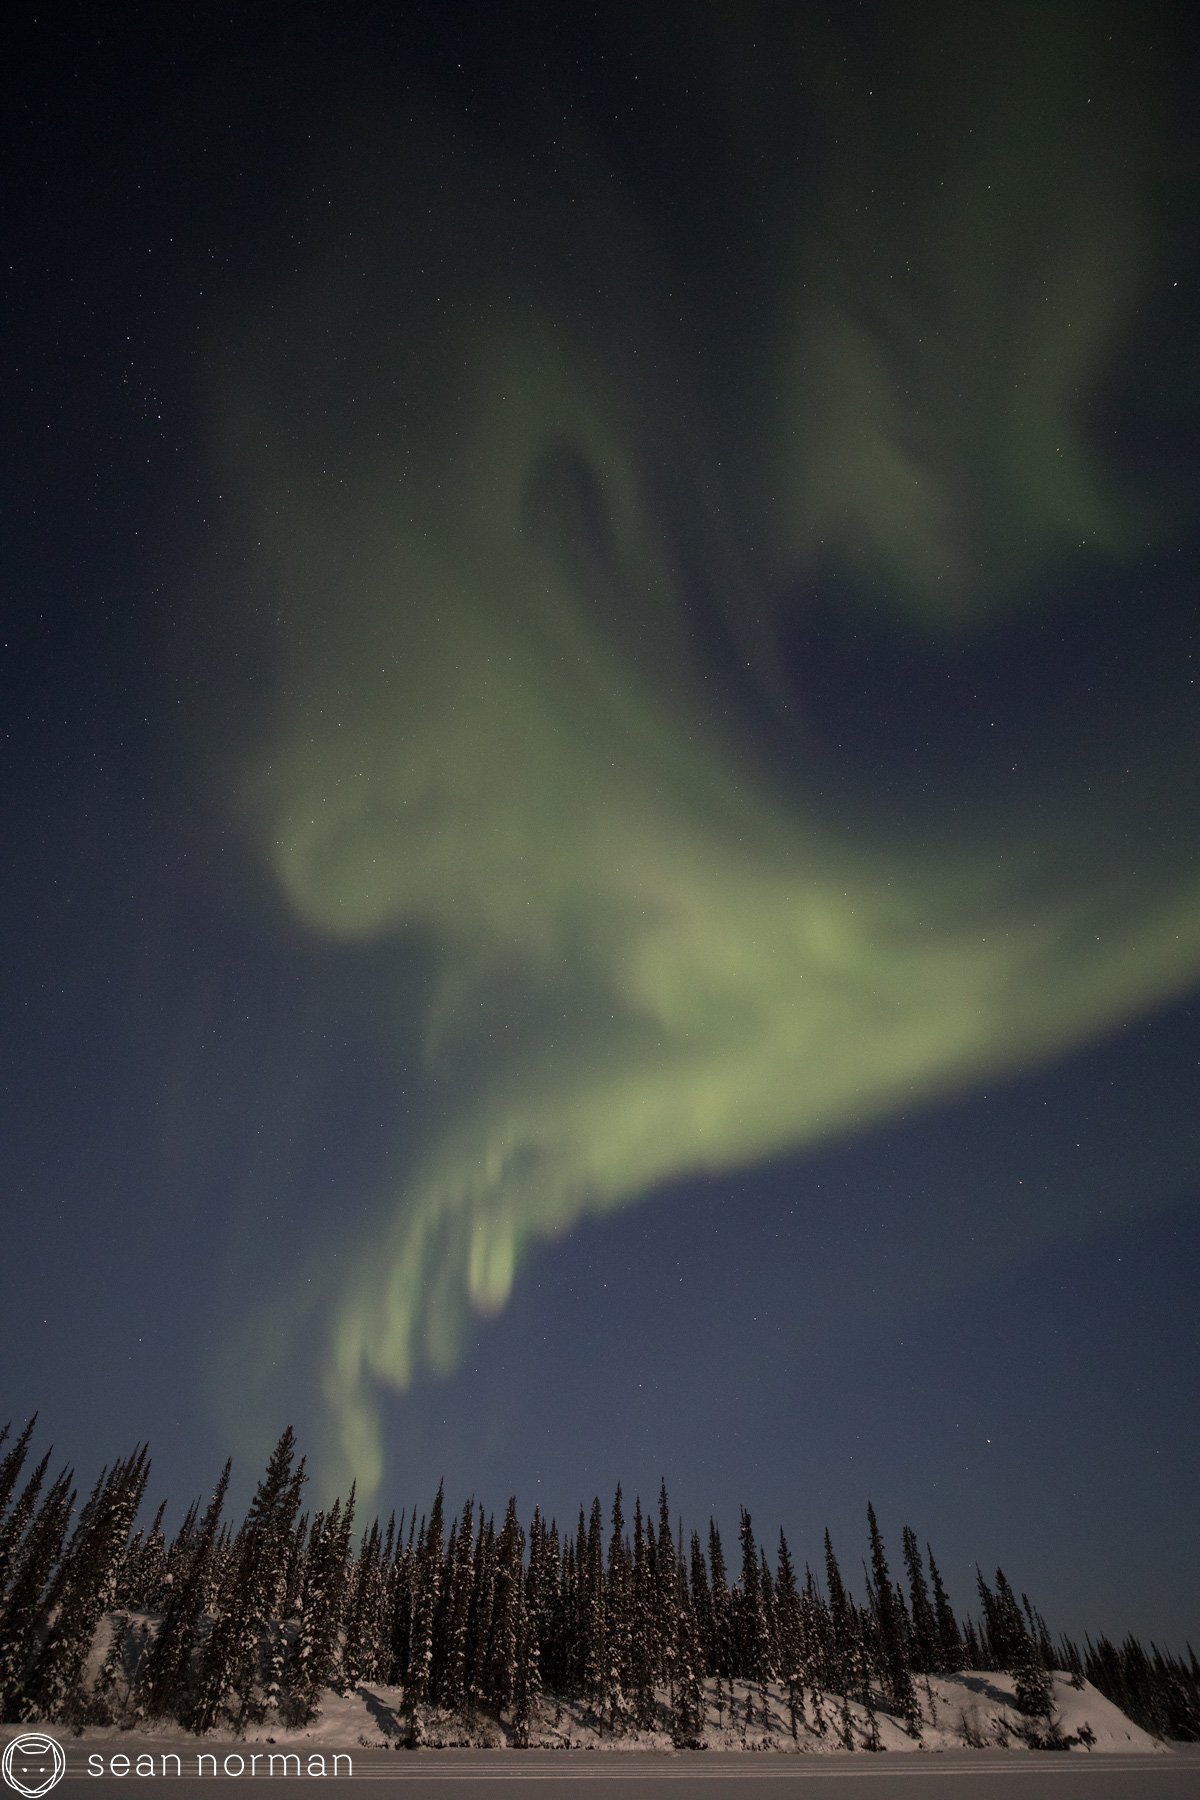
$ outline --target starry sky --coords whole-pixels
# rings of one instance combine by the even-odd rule
[[[41,1416],[82,1475],[148,1437],[156,1491],[183,1508],[234,1450],[241,1500],[285,1422],[309,1452],[314,1497],[358,1486],[381,1507],[470,1494],[572,1518],[593,1493],[669,1491],[689,1528],[749,1507],[761,1533],[815,1559],[825,1524],[853,1572],[871,1499],[893,1544],[906,1521],[931,1540],[959,1605],[997,1561],[1061,1628],[1195,1637],[1200,1116],[1196,420],[1197,138],[1176,9],[1051,4],[797,7],[610,0],[596,7],[263,4],[15,10],[4,66],[4,542],[0,688],[4,818],[1,1413]]]

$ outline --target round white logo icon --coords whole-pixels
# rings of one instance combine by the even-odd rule
[[[6,1783],[29,1800],[45,1795],[62,1779],[66,1768],[65,1754],[57,1741],[43,1733],[29,1733],[10,1740],[0,1760],[0,1770]]]

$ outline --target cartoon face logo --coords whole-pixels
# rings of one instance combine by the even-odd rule
[[[64,1776],[66,1768],[65,1754],[60,1744],[49,1735],[34,1732],[22,1735],[10,1741],[4,1751],[0,1766],[5,1782],[16,1791],[32,1800],[51,1791]]]

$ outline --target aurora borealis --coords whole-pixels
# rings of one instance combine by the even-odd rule
[[[150,693],[144,743],[108,697],[95,706],[126,761],[93,826],[55,799],[75,868],[110,857],[114,943],[154,912],[158,959],[138,990],[148,1028],[101,1111],[124,1120],[137,1081],[158,1095],[121,1126],[112,1189],[134,1169],[148,1197],[110,1215],[114,1238],[158,1242],[141,1281],[212,1256],[203,1313],[164,1356],[218,1433],[257,1446],[300,1407],[324,1484],[380,1495],[402,1470],[405,1407],[450,1408],[440,1432],[413,1424],[424,1471],[462,1437],[453,1397],[500,1327],[547,1329],[533,1291],[551,1243],[585,1243],[589,1219],[632,1232],[637,1209],[712,1212],[722,1180],[798,1189],[904,1126],[907,1158],[932,1170],[984,1091],[1053,1092],[1063,1140],[1076,1138],[1071,1062],[1166,1017],[1173,1094],[1196,1064],[1187,997],[1200,972],[1195,659],[1194,358],[1183,321],[1196,254],[1179,225],[1194,176],[1163,20],[1073,6],[855,11],[615,5],[589,25],[522,8],[510,28],[415,8],[357,21],[377,68],[316,9],[288,48],[260,21],[171,49],[196,165],[148,233],[165,255],[136,439],[167,391],[178,441],[141,500],[154,569],[110,642],[125,660],[153,615],[151,667],[128,676],[130,718]],[[1014,1258],[1177,1207],[1198,1136],[1184,1098],[1151,1131],[1153,1082],[1134,1072],[1113,1111],[1157,1143],[1154,1166],[1108,1167],[1091,1191],[1030,1151],[1043,1201],[923,1269],[918,1314]],[[930,1242],[955,1236],[961,1200],[909,1171],[898,1185]],[[208,82],[233,67],[219,156],[199,122]],[[846,1175],[845,1254],[874,1211]],[[829,1409],[852,1407],[861,1388],[832,1376]],[[129,232],[88,256],[122,269]],[[1008,1155],[982,1133],[981,1166]]]

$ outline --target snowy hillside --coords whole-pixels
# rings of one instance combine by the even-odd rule
[[[787,1688],[779,1684],[705,1683],[705,1724],[690,1748],[792,1754],[840,1754],[875,1750],[901,1753],[919,1750],[1059,1748],[1076,1753],[1167,1753],[1164,1745],[1139,1728],[1085,1680],[1079,1687],[1063,1674],[1053,1676],[1053,1705],[1049,1729],[1035,1734],[1015,1704],[1015,1678],[1007,1673],[973,1672],[919,1681],[921,1720],[918,1737],[887,1712],[806,1689],[798,1693],[794,1734]],[[513,1748],[518,1740],[511,1723],[480,1713],[473,1719],[433,1707],[419,1711],[414,1726],[401,1688],[363,1682],[346,1694],[326,1690],[317,1719],[293,1731],[272,1720],[246,1730],[245,1742],[355,1748]],[[657,1695],[662,1728],[640,1731],[632,1726],[616,1731],[585,1704],[540,1697],[529,1722],[529,1748],[623,1751],[674,1750],[668,1695]],[[129,1730],[92,1726],[81,1733],[86,1740],[130,1740]],[[155,1738],[197,1741],[179,1728],[156,1724]]]

